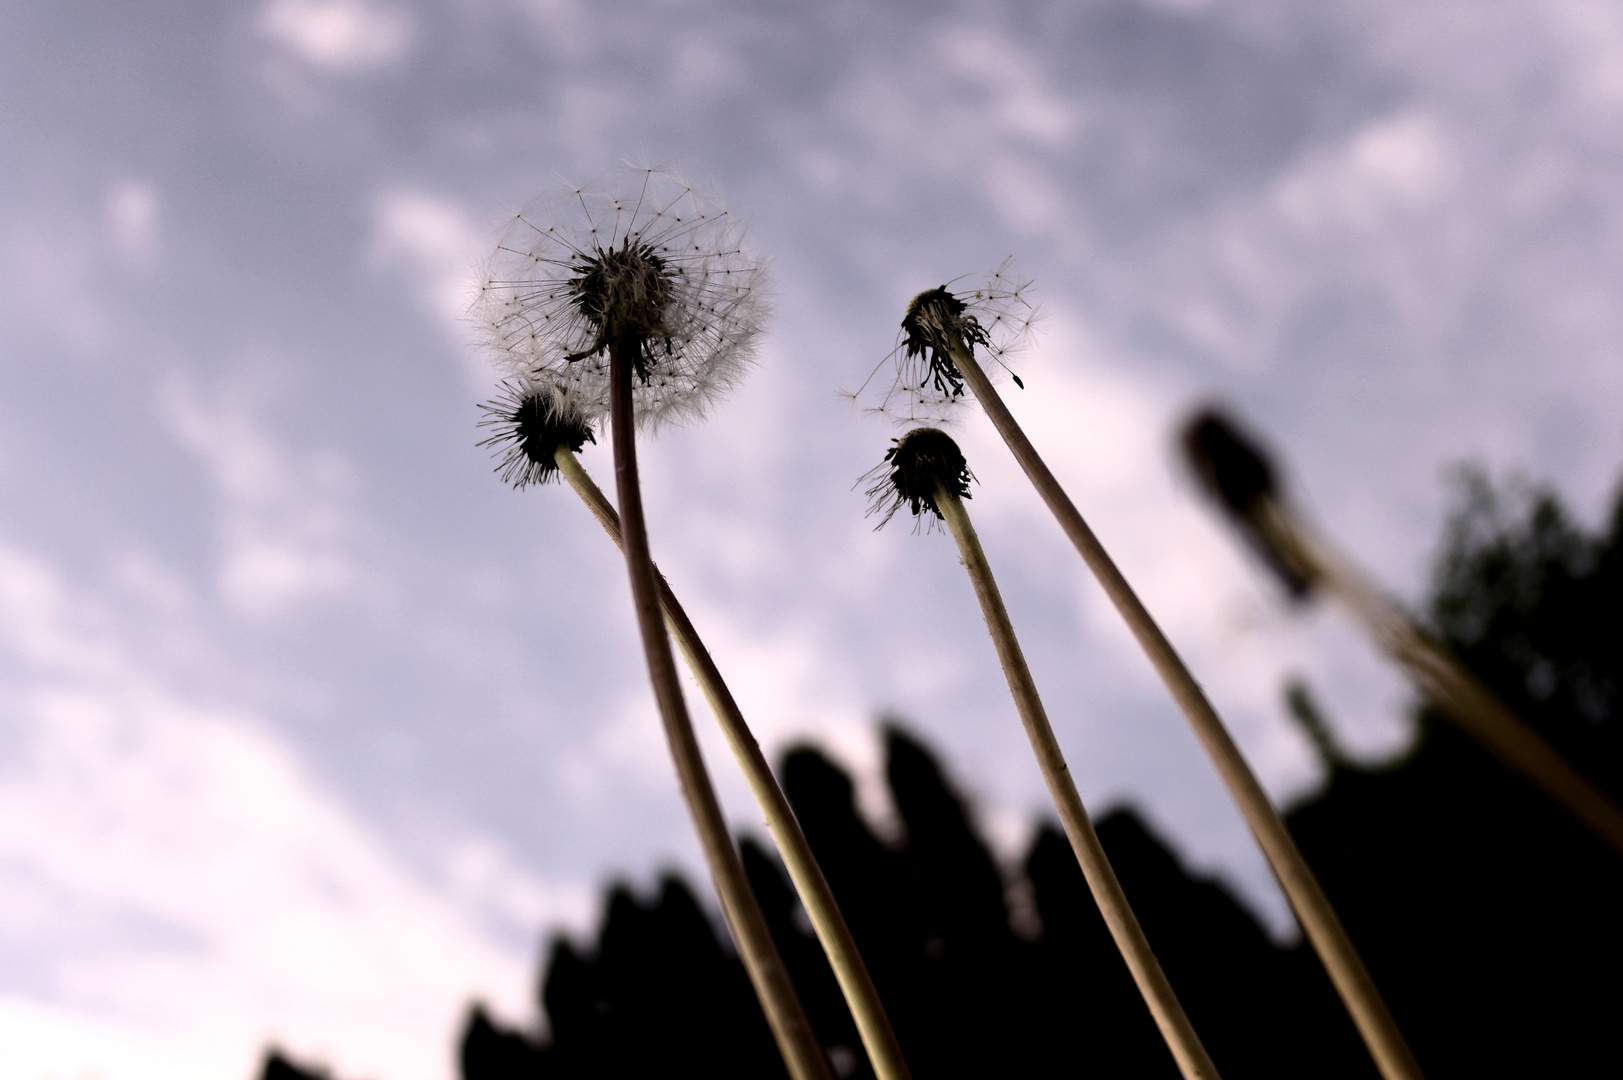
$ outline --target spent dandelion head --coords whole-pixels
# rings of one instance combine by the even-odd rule
[[[941,488],[962,499],[970,498],[969,484],[974,478],[960,449],[952,438],[939,429],[922,426],[893,441],[882,463],[862,478],[873,483],[865,492],[870,499],[869,516],[882,515],[878,528],[883,528],[905,504],[917,521],[932,527],[944,518],[936,498]]]
[[[486,415],[478,425],[492,429],[492,433],[476,445],[492,448],[499,458],[496,470],[504,481],[519,489],[531,484],[546,484],[556,477],[559,470],[555,454],[561,447],[578,453],[587,441],[596,442],[590,426],[584,419],[567,411],[567,405],[543,386],[509,380],[502,382],[498,399],[478,406]]]
[[[743,224],[718,203],[662,169],[624,169],[599,187],[574,189],[544,199],[513,219],[484,270],[472,312],[480,342],[508,376],[546,383],[571,412],[593,422],[609,410],[609,348],[631,347],[636,419],[644,428],[701,414],[708,403],[742,378],[763,327],[767,308],[764,264],[745,247]]]
[[[1010,273],[1008,259],[995,272],[968,276],[918,294],[910,302],[894,348],[856,395],[861,395],[886,366],[893,366],[893,378],[875,410],[905,423],[941,423],[949,421],[965,399],[965,382],[950,354],[955,346],[972,356],[993,379],[1007,372],[1022,389],[1024,384],[1009,368],[1005,359],[1025,345],[1039,312],[1031,300],[1032,282]]]

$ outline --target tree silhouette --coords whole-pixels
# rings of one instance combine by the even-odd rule
[[[1360,945],[1430,1076],[1615,1075],[1611,1037],[1623,1004],[1623,860],[1449,725],[1423,711],[1413,751],[1390,767],[1358,769],[1335,759],[1325,789],[1291,814],[1292,828]],[[1619,667],[1623,660],[1623,496],[1604,530],[1591,537],[1574,525],[1549,491],[1498,494],[1478,475],[1466,474],[1463,501],[1450,520],[1434,580],[1432,626],[1492,688],[1615,799],[1620,792]]]
[[[1323,756],[1328,779],[1287,818],[1432,1079],[1616,1074],[1613,1033],[1623,1000],[1623,861],[1449,726],[1420,711],[1413,745],[1400,760],[1373,766],[1348,761],[1304,686],[1290,687],[1287,699]],[[1090,897],[1069,846],[1054,826],[1040,828],[1018,873],[1000,870],[942,769],[922,744],[895,726],[885,729],[886,777],[904,829],[898,843],[884,843],[857,812],[850,777],[813,747],[791,750],[779,770],[787,793],[870,966],[915,1074],[921,1080],[998,1075],[1178,1076]],[[1508,497],[1472,477],[1443,537],[1430,610],[1433,626],[1490,685],[1615,797],[1623,794],[1623,742],[1618,714],[1623,648],[1623,498],[1604,531],[1587,535],[1546,491]],[[786,1075],[741,968],[688,888],[671,876],[645,901],[618,885],[610,891],[602,933],[590,949],[555,939],[539,996],[549,1022],[545,1036],[502,1029],[475,1005],[461,1042],[464,1080],[647,1076],[780,1077]],[[1310,949],[1273,941],[1221,883],[1192,875],[1138,814],[1126,807],[1101,817],[1097,830],[1153,945],[1219,1067],[1230,1077],[1373,1078],[1375,1072]],[[810,1016],[841,1077],[872,1077],[839,991],[776,860],[746,839],[743,860]],[[1017,934],[1010,919],[1010,890],[1027,895],[1041,932]],[[303,1074],[267,1069],[265,1080],[303,1080]]]

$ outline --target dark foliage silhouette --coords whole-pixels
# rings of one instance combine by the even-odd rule
[[[1027,941],[1012,930],[1004,877],[933,757],[913,738],[893,727],[886,732],[888,782],[906,835],[894,848],[881,842],[857,812],[849,776],[812,748],[792,751],[783,762],[783,783],[865,954],[915,1073],[921,1077],[1069,1074],[1084,1066],[1172,1080],[1178,1074],[1093,904],[1067,841],[1053,828],[1040,831],[1024,868],[1042,924],[1041,936]],[[747,997],[682,1020],[695,998],[710,1001],[724,955],[711,925],[698,918],[691,896],[668,879],[660,898],[644,910],[616,889],[598,950],[590,958],[557,942],[542,993],[553,1028],[544,1046],[498,1030],[475,1010],[462,1045],[466,1080],[506,1080],[511,1077],[630,1076],[640,1067],[677,1075],[782,1076],[758,1011]],[[1221,886],[1189,876],[1134,813],[1118,810],[1098,825],[1102,840],[1197,1022],[1237,1075],[1373,1076],[1322,972],[1302,949],[1277,947]],[[844,1076],[871,1076],[827,965],[796,917],[793,896],[773,858],[746,841],[745,860],[816,1027]],[[668,925],[689,936],[686,945],[661,944],[637,959],[638,979],[665,987],[666,996],[621,1000],[612,991],[628,958],[611,947],[625,920],[638,924],[669,905],[684,913]],[[679,1057],[634,1065],[593,1039],[576,1017],[591,1010],[595,1019],[620,1014],[652,1054],[659,1023],[694,1023]],[[730,1044],[726,1063],[706,1054],[707,1039]],[[676,951],[705,958],[689,969],[671,960]],[[659,1010],[657,1021],[636,1010]]]
[[[1414,750],[1385,769],[1357,769],[1332,754],[1330,783],[1291,815],[1292,827],[1356,938],[1431,1077],[1618,1075],[1612,1041],[1623,1003],[1623,861],[1448,724],[1423,712]],[[1614,798],[1623,796],[1618,680],[1623,650],[1623,497],[1604,531],[1590,537],[1572,523],[1552,494],[1534,491],[1518,499],[1495,493],[1479,476],[1467,475],[1464,500],[1449,523],[1430,609],[1434,628],[1494,690]]]
[[[1325,759],[1326,784],[1288,816],[1292,830],[1354,936],[1430,1078],[1617,1075],[1612,1035],[1623,1004],[1623,862],[1449,726],[1420,713],[1413,746],[1400,760],[1369,767],[1348,760],[1305,686],[1292,686],[1287,701]],[[1175,1078],[1178,1074],[1092,902],[1068,844],[1054,827],[1038,830],[1017,882],[1006,881],[938,764],[920,743],[894,727],[886,731],[887,780],[904,829],[898,844],[882,843],[857,812],[850,777],[812,748],[795,749],[781,764],[783,784],[870,965],[919,1080],[1007,1075]],[[1472,479],[1444,538],[1431,607],[1432,625],[1489,684],[1616,797],[1623,771],[1617,710],[1623,661],[1623,499],[1603,533],[1586,536],[1547,493],[1526,495],[1519,506]],[[666,877],[657,895],[641,902],[622,886],[611,891],[602,936],[591,951],[555,941],[540,995],[551,1027],[545,1039],[502,1029],[475,1006],[461,1044],[465,1080],[648,1076],[781,1077],[785,1073],[737,962],[682,882]],[[1374,1070],[1309,949],[1275,944],[1221,884],[1194,876],[1130,808],[1104,815],[1097,830],[1161,960],[1224,1076],[1374,1078]],[[871,1077],[835,982],[774,858],[746,839],[744,862],[815,1026],[841,1076]],[[1009,886],[1024,887],[1041,925],[1035,937],[1010,928]],[[267,1064],[265,1080],[304,1080],[304,1074]]]
[[[272,1049],[267,1052],[261,1074],[261,1080],[330,1080],[326,1072],[297,1064],[288,1058],[280,1050]]]
[[[1514,709],[1616,800],[1623,801],[1623,643],[1623,493],[1618,497],[1606,529],[1593,537],[1574,525],[1553,492],[1536,490],[1516,496],[1496,492],[1478,472],[1463,474],[1464,500],[1449,524],[1432,604],[1433,622],[1459,654]]]

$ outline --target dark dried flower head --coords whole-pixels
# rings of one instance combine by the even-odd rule
[[[1209,407],[1198,411],[1186,424],[1182,432],[1181,441],[1187,462],[1207,493],[1233,515],[1242,518],[1251,513],[1259,500],[1277,494],[1274,470],[1257,445],[1220,411]]]
[[[965,382],[949,351],[959,345],[995,380],[1007,371],[1006,357],[1027,343],[1038,311],[1030,300],[1031,282],[1010,275],[1007,261],[993,273],[960,279],[918,294],[909,304],[896,346],[853,397],[861,395],[885,366],[894,360],[894,380],[875,410],[907,423],[948,421],[965,398]],[[1012,376],[1016,385],[1024,387],[1018,376]]]
[[[731,387],[743,375],[766,315],[764,265],[744,248],[742,223],[718,204],[661,169],[626,169],[612,177],[601,189],[576,189],[552,197],[516,216],[485,270],[473,311],[481,342],[510,377],[547,382],[572,410],[591,421],[607,412],[609,393],[608,353],[612,344],[633,347],[634,403],[639,424],[652,428],[667,420],[699,414],[713,397]]]
[[[870,499],[869,515],[883,514],[877,529],[887,524],[903,505],[907,505],[916,519],[928,512],[938,521],[944,519],[937,501],[938,485],[962,499],[970,498],[969,484],[974,478],[960,449],[950,436],[936,428],[918,428],[897,439],[886,453],[883,463],[863,478],[875,482],[865,491]]]
[[[973,314],[967,313],[967,304],[941,286],[921,293],[912,300],[902,323],[903,343],[903,360],[919,360],[925,370],[919,389],[928,389],[949,399],[961,397],[964,392],[964,380],[949,355],[950,342],[956,342],[972,353],[975,345],[988,346],[988,334]]]
[[[558,472],[556,453],[562,447],[578,453],[587,441],[596,442],[590,427],[585,421],[561,410],[559,400],[542,388],[509,381],[503,383],[499,399],[479,406],[487,415],[477,426],[493,428],[493,433],[476,445],[491,447],[501,455],[496,468],[503,480],[520,489],[530,484],[544,484],[555,478]]]

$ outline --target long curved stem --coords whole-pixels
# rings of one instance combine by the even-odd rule
[[[1450,720],[1509,768],[1520,775],[1616,851],[1623,855],[1623,809],[1520,717],[1462,663],[1447,646],[1429,634],[1349,563],[1316,539],[1276,502],[1267,498],[1252,517],[1257,528],[1269,544],[1309,568],[1328,591],[1342,601],[1367,628],[1381,649],[1407,671],[1419,690]]]
[[[881,1080],[910,1080],[910,1074],[876,988],[830,888],[792,810],[720,672],[676,596],[656,567],[656,579],[665,621],[708,700],[744,772],[840,986],[877,1077]],[[561,446],[554,456],[562,473],[617,546],[623,546],[619,516],[572,451]]]
[[[631,359],[643,344],[636,337],[610,343],[612,443],[625,554],[639,630],[656,699],[682,791],[689,808],[739,952],[793,1080],[834,1080],[829,1065],[791,982],[729,834],[686,709],[662,617],[656,575],[650,555],[639,485],[632,401]]]
[[[950,342],[950,356],[1007,445],[1140,644],[1186,716],[1245,819],[1385,1080],[1421,1080],[1420,1067],[1335,911],[1281,817],[1197,682],[1057,481],[962,342]]]
[[[1218,1073],[1158,961],[1097,836],[1047,716],[986,557],[965,507],[957,493],[938,481],[935,500],[954,539],[972,583],[1018,711],[1052,797],[1091,892],[1132,977],[1186,1080],[1216,1080]]]

